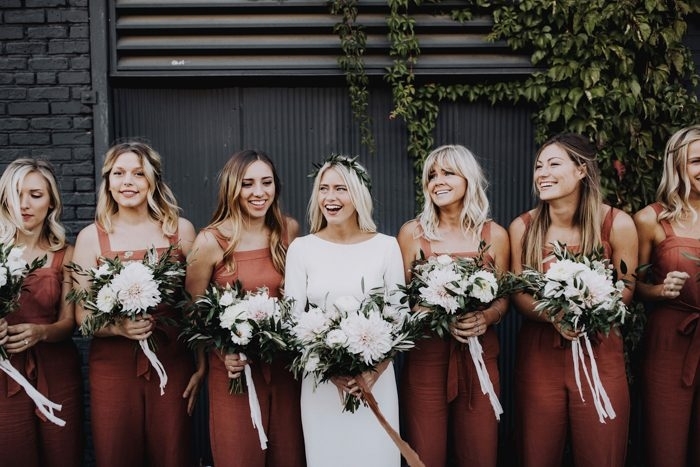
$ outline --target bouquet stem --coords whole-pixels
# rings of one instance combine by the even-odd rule
[[[143,351],[145,355],[155,370],[159,377],[160,385],[160,391],[161,397],[164,393],[164,389],[167,384],[168,378],[167,374],[164,367],[155,354],[150,348],[148,344],[147,340],[140,340],[139,344]]]
[[[500,415],[504,412],[497,395],[494,390],[486,365],[483,359],[483,349],[477,337],[475,335],[468,338],[469,350],[478,375],[481,389],[483,394],[488,396],[494,411],[496,419],[500,421]]]
[[[229,378],[229,394],[233,395],[234,394],[241,394],[245,393],[245,388],[247,384],[246,380],[245,373],[236,378]]]
[[[26,392],[35,404],[38,409],[48,420],[61,427],[65,426],[66,422],[54,414],[54,410],[60,411],[63,405],[52,402],[42,394],[28,381],[24,377],[19,371],[17,371],[7,359],[0,359],[0,369],[24,388]]]
[[[421,460],[417,453],[411,448],[409,444],[405,442],[384,417],[375,398],[362,377],[358,377],[356,380],[362,391],[363,399],[372,411],[379,422],[384,429],[398,448],[410,467],[425,467],[425,465]]]

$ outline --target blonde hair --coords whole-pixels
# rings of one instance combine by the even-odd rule
[[[601,225],[602,195],[600,185],[600,177],[596,157],[596,149],[587,139],[580,135],[571,133],[566,133],[554,137],[545,142],[536,154],[535,161],[535,167],[542,152],[551,145],[556,145],[563,149],[576,166],[584,170],[585,176],[580,182],[581,188],[581,197],[574,216],[574,221],[580,230],[581,238],[580,251],[588,255],[601,244]],[[534,211],[531,222],[526,230],[523,240],[523,264],[542,270],[543,265],[543,249],[548,246],[544,244],[544,240],[551,223],[548,204],[540,199]],[[537,192],[536,186],[533,182],[533,189]]]
[[[65,229],[60,222],[62,211],[62,202],[55,175],[51,164],[46,161],[27,158],[21,158],[10,163],[0,178],[0,240],[4,243],[15,242],[19,231],[26,233],[21,215],[20,196],[25,177],[31,173],[38,173],[43,177],[47,184],[50,201],[48,212],[43,224],[41,237],[49,243],[48,251],[59,251],[66,246]]]
[[[318,194],[320,187],[320,182],[323,175],[328,169],[333,169],[340,175],[348,189],[349,195],[357,214],[358,225],[361,231],[368,232],[376,232],[376,225],[372,218],[373,206],[371,195],[368,184],[368,177],[366,169],[351,157],[334,155],[320,166],[315,177],[312,192],[308,206],[308,213],[311,233],[315,233],[324,228],[327,224],[318,202]],[[362,174],[362,179],[358,173]]]
[[[467,184],[460,216],[462,231],[466,234],[471,234],[478,238],[484,223],[489,220],[489,202],[486,194],[487,182],[482,169],[475,157],[466,147],[459,145],[445,145],[437,148],[430,153],[424,163],[422,174],[422,185],[424,200],[424,207],[418,218],[425,237],[430,240],[440,240],[437,230],[439,223],[439,209],[432,201],[428,187],[431,173],[436,167],[449,169],[465,179]]]
[[[114,145],[107,151],[101,172],[102,180],[99,190],[96,212],[96,223],[108,232],[112,232],[112,216],[118,212],[119,207],[110,193],[109,178],[111,171],[119,156],[130,152],[136,154],[140,161],[149,185],[147,196],[148,212],[151,218],[161,224],[165,236],[173,236],[177,230],[179,218],[179,208],[172,192],[162,179],[161,156],[147,144],[135,140]]]
[[[286,257],[287,246],[283,237],[285,220],[280,208],[279,199],[281,184],[276,170],[272,161],[267,154],[260,151],[250,150],[243,150],[233,155],[224,166],[219,175],[219,186],[217,206],[208,227],[215,228],[231,219],[232,229],[231,240],[223,256],[223,262],[232,272],[236,268],[233,254],[241,238],[241,225],[245,216],[240,205],[240,195],[246,171],[250,165],[257,161],[261,161],[270,167],[273,177],[275,189],[275,194],[272,202],[265,216],[265,224],[270,230],[269,246],[274,266],[277,271],[283,274]]]
[[[691,144],[700,140],[700,125],[693,125],[675,132],[668,141],[665,148],[663,175],[657,191],[657,198],[663,206],[662,212],[658,216],[660,220],[666,219],[670,221],[681,222],[690,218],[694,222],[699,214],[690,206],[689,199],[691,191],[691,182],[688,175],[687,166]]]

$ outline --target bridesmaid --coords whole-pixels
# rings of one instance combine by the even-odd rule
[[[282,214],[279,205],[280,181],[272,161],[264,152],[244,150],[233,155],[222,169],[219,178],[219,192],[217,206],[211,221],[198,235],[188,262],[186,287],[192,298],[202,294],[211,283],[222,286],[240,281],[245,290],[254,291],[264,286],[272,297],[280,297],[287,246],[298,234],[299,226],[296,221]],[[213,350],[208,356],[209,426],[214,463],[218,467],[303,467],[305,463],[299,404],[300,384],[286,368],[286,361],[276,361],[270,364],[241,359],[239,354],[223,354]],[[263,428],[268,438],[267,450],[261,449],[257,431],[252,424],[247,394],[229,394],[229,378],[240,378],[245,365],[250,365],[262,413]]]
[[[700,379],[698,369],[700,358],[700,287],[697,276],[700,251],[700,125],[694,125],[677,131],[666,144],[663,176],[657,192],[658,201],[639,211],[635,216],[640,242],[639,265],[651,264],[651,269],[639,271],[640,280],[637,284],[637,296],[648,304],[650,311],[644,337],[643,382],[645,449],[647,466],[679,467],[690,465],[700,465]]]
[[[55,414],[67,423],[62,428],[39,417],[33,402],[22,388],[4,373],[0,371],[0,441],[1,465],[9,467],[78,466],[82,465],[82,381],[79,355],[71,338],[75,325],[74,306],[65,298],[71,288],[70,275],[64,267],[72,258],[74,248],[66,243],[65,230],[61,223],[62,204],[53,169],[47,162],[31,159],[17,159],[8,166],[0,179],[0,242],[14,244],[24,247],[23,258],[29,263],[38,258],[47,257],[46,265],[25,278],[26,289],[20,296],[19,309],[0,321],[0,344],[4,344],[13,366],[49,400],[62,405],[62,410]]]
[[[483,357],[496,394],[499,390],[498,354],[500,345],[493,325],[499,323],[507,310],[507,298],[501,298],[484,310],[466,312],[452,329],[452,337],[444,339],[436,335],[417,343],[417,348],[407,354],[401,377],[401,412],[407,440],[427,467],[444,467],[450,458],[455,466],[497,466],[498,422],[488,396],[482,393],[476,368],[466,345],[468,337],[478,336],[484,350]],[[486,243],[485,264],[503,272],[508,270],[510,249],[507,231],[489,218],[489,203],[485,193],[486,181],[480,166],[471,152],[463,146],[449,145],[440,147],[431,152],[424,164],[422,182],[425,205],[418,218],[407,222],[400,230],[398,238],[402,253],[407,284],[411,279],[412,265],[416,260],[442,254],[464,257],[476,257],[481,240]]]
[[[200,367],[195,374],[192,355],[179,339],[179,328],[157,319],[163,317],[179,319],[176,311],[160,305],[152,315],[134,320],[126,319],[96,332],[91,343],[89,361],[89,378],[91,402],[91,419],[96,461],[100,467],[141,466],[185,467],[192,465],[192,423],[188,415],[192,411],[198,387],[206,369]],[[192,223],[180,217],[174,195],[162,179],[160,154],[142,142],[123,142],[108,149],[102,169],[102,183],[99,190],[95,222],[78,233],[74,262],[84,269],[98,267],[104,258],[119,258],[123,261],[142,260],[148,248],[156,247],[160,253],[175,244],[177,257],[182,261],[190,250],[195,235]],[[162,396],[158,376],[136,342],[150,337],[155,341],[157,356],[167,372],[168,383]],[[85,288],[89,286],[86,276],[73,275],[79,286]],[[77,320],[81,324],[89,312],[77,306]]]
[[[571,437],[574,464],[578,467],[624,466],[626,456],[630,403],[621,335],[613,330],[608,336],[598,334],[594,348],[599,375],[617,416],[600,424],[590,391],[584,383],[582,402],[574,377],[571,342],[578,335],[535,311],[533,295],[518,292],[510,298],[524,318],[518,337],[515,384],[517,454],[521,465],[537,467],[561,467],[567,435]],[[606,256],[618,270],[618,277],[632,282],[632,275],[637,263],[637,236],[633,221],[629,215],[603,203],[595,148],[585,137],[574,134],[561,134],[545,142],[536,155],[533,182],[539,200],[536,207],[515,219],[510,226],[512,271],[518,275],[526,265],[544,272],[551,265],[552,242],[565,243],[569,249],[589,254],[602,244]],[[627,305],[631,302],[634,285],[624,289],[623,300]],[[623,261],[628,267],[624,275],[619,268]]]

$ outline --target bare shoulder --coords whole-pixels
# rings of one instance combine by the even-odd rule
[[[630,230],[628,229],[636,230],[634,222],[632,218],[627,212],[617,209],[616,210],[617,212],[613,220],[613,230]],[[611,209],[615,209],[616,208],[608,207]]]
[[[186,240],[193,241],[195,237],[196,233],[193,224],[187,219],[180,217],[178,221],[178,234],[181,239]]]
[[[658,223],[657,215],[656,212],[651,205],[650,205],[643,208],[637,212],[634,216],[634,221],[638,228],[655,228]]]
[[[72,263],[73,255],[75,250],[74,246],[70,244],[66,244],[66,249],[63,260],[63,266],[68,265],[71,261]]]
[[[290,242],[299,236],[300,230],[300,226],[299,222],[295,219],[289,216],[285,216],[284,221],[285,219],[285,224],[288,241]]]
[[[76,247],[84,248],[88,248],[92,245],[99,245],[99,241],[98,232],[96,224],[92,223],[84,228],[79,232],[75,243]]]
[[[526,229],[526,224],[521,214],[512,220],[508,228],[508,231],[511,237],[519,237],[523,235]],[[526,212],[531,216],[534,214],[534,209]]]
[[[422,231],[420,224],[417,219],[413,219],[406,222],[402,225],[400,229],[397,237],[399,241],[413,241],[417,240],[420,236]]]
[[[498,241],[508,241],[509,237],[508,232],[505,228],[492,220],[491,225],[491,237]]]

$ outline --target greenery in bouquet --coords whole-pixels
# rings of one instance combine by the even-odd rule
[[[514,277],[517,289],[532,294],[536,300],[535,311],[544,315],[553,322],[558,320],[562,329],[585,333],[593,341],[597,333],[608,335],[611,330],[623,324],[628,313],[628,308],[622,300],[625,281],[616,279],[616,271],[608,259],[604,257],[604,251],[601,246],[589,255],[569,251],[564,244],[554,241],[552,254],[556,258],[545,273],[528,267],[519,275]],[[621,263],[621,273],[625,273],[626,265]]]
[[[509,294],[510,290],[509,282],[505,276],[498,275],[483,263],[487,247],[484,241],[479,244],[478,254],[474,257],[455,257],[445,254],[413,262],[412,279],[404,290],[411,308],[418,306],[429,310],[429,328],[442,337],[449,335],[451,324],[460,316],[466,313],[485,309],[495,300]]]
[[[423,332],[423,313],[411,314],[406,307],[391,304],[382,289],[372,289],[362,301],[352,296],[343,296],[322,308],[312,305],[305,311],[290,315],[288,326],[292,346],[296,353],[291,369],[296,375],[307,374],[313,377],[316,385],[328,381],[337,376],[357,376],[364,372],[375,371],[378,364],[400,352],[409,350],[415,346],[415,341]],[[344,399],[344,411],[356,412],[361,400],[347,393]]]
[[[270,363],[280,352],[287,350],[287,344],[284,337],[283,320],[290,310],[293,301],[269,296],[268,289],[262,286],[255,291],[245,292],[238,281],[232,286],[221,287],[213,285],[207,289],[203,295],[195,299],[193,309],[188,313],[189,318],[182,333],[192,347],[203,346],[208,349],[215,349],[224,354],[233,353],[244,353],[246,357]],[[229,392],[237,394],[245,392],[245,377],[242,373],[240,378],[230,379]]]
[[[46,256],[34,259],[30,264],[22,258],[23,248],[10,243],[6,244],[0,243],[0,318],[4,318],[9,314],[17,309],[21,292],[26,289],[24,283],[25,278],[34,271],[44,266],[46,262]],[[0,345],[0,359],[7,359],[8,356],[4,348]]]
[[[185,304],[184,281],[186,266],[174,254],[176,247],[171,245],[163,254],[159,254],[155,247],[149,248],[143,260],[122,262],[119,258],[103,258],[100,267],[85,269],[73,262],[67,267],[76,274],[88,277],[90,284],[87,289],[75,288],[68,295],[69,300],[81,304],[88,313],[80,328],[82,335],[93,335],[96,331],[113,324],[124,318],[135,319],[140,315],[147,314],[158,306],[164,304],[182,308]]]

